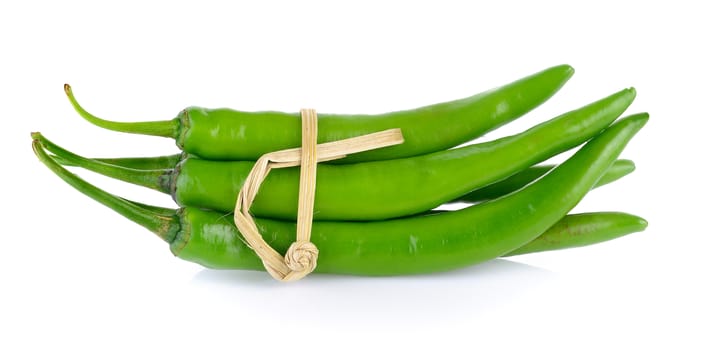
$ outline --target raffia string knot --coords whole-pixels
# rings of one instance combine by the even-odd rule
[[[296,241],[290,246],[285,255],[284,258],[286,264],[292,271],[306,271],[311,272],[315,269],[319,251],[315,245],[308,241]]]
[[[310,240],[313,217],[314,197],[316,181],[316,164],[319,162],[342,158],[349,154],[361,152],[402,143],[404,141],[400,129],[392,129],[332,142],[317,145],[317,123],[315,109],[302,109],[300,113],[302,118],[302,147],[273,152],[265,154],[257,160],[243,184],[236,201],[234,213],[234,222],[250,248],[260,257],[266,270],[274,278],[281,281],[295,281],[307,275],[316,268],[319,251]],[[289,248],[284,257],[267,244],[262,237],[249,211],[260,186],[269,172],[273,168],[293,167],[301,164],[299,191],[296,240]]]

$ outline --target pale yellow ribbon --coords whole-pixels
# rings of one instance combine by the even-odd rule
[[[310,241],[313,216],[314,199],[316,180],[316,163],[342,158],[347,155],[403,143],[404,140],[400,129],[392,129],[317,145],[317,118],[315,109],[303,109],[300,111],[302,120],[302,147],[278,151],[265,154],[257,160],[239,192],[235,206],[234,215],[235,224],[248,244],[262,260],[265,268],[273,278],[282,281],[295,281],[315,270],[319,251],[316,246]],[[301,165],[298,206],[296,241],[292,243],[284,257],[266,243],[259,232],[249,210],[261,185],[272,168],[291,167]]]

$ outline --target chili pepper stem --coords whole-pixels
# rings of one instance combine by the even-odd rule
[[[147,187],[170,195],[171,170],[166,169],[148,170],[132,169],[113,165],[82,157],[67,150],[55,144],[39,133],[32,133],[33,139],[41,143],[44,148],[50,152],[54,153],[53,159],[59,163],[70,166],[78,166],[91,171],[110,177],[134,184]]]
[[[179,132],[180,123],[179,119],[175,119],[163,121],[133,122],[119,122],[107,120],[99,118],[88,112],[78,103],[74,96],[71,88],[69,84],[64,84],[64,90],[70,102],[74,108],[82,118],[95,125],[102,128],[114,131],[136,134],[139,134],[172,138],[176,138]]]
[[[187,156],[185,153],[180,153],[166,156],[146,157],[109,158],[90,158],[91,160],[116,166],[133,169],[146,170],[171,169],[175,168],[176,165]],[[58,157],[54,159],[61,165],[73,166],[76,164],[64,163],[65,160]]]
[[[42,146],[41,134],[37,133],[31,133],[33,139],[32,146],[33,150],[40,161],[46,165],[49,169],[66,182],[84,194],[106,206],[130,220],[146,228],[168,243],[173,241],[180,226],[176,210],[165,208],[154,207],[130,201],[109,193],[89,183],[70,172],[58,164],[47,154]]]

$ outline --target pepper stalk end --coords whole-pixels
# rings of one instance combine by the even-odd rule
[[[161,121],[133,122],[119,122],[102,119],[95,116],[84,109],[74,97],[70,84],[64,84],[64,91],[72,106],[80,116],[92,124],[105,129],[115,131],[136,134],[174,138],[178,137],[180,121],[179,118]]]
[[[89,197],[106,206],[130,220],[150,230],[167,243],[171,243],[175,238],[180,226],[177,211],[173,209],[156,207],[151,206],[136,202],[130,201],[107,192],[87,182],[76,175],[70,172],[60,165],[49,156],[44,149],[41,140],[41,133],[35,132],[31,134],[33,140],[32,145],[33,150],[38,159],[54,173],[67,183],[76,189]]]

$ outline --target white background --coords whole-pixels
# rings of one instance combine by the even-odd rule
[[[258,2],[258,6],[238,4],[124,1],[112,3],[67,1],[28,1],[0,4],[0,100],[2,104],[2,230],[0,242],[0,349],[102,348],[249,349],[277,345],[298,348],[382,346],[496,348],[704,348],[706,317],[704,196],[705,107],[705,14],[696,1],[626,2],[497,1],[486,4],[353,2],[348,4]],[[70,188],[36,161],[30,149],[29,131],[38,131],[67,148],[89,156],[169,155],[177,150],[171,140],[121,134],[98,129],[78,118],[63,95],[62,83],[70,82],[83,106],[101,116],[119,120],[169,119],[187,105],[294,111],[306,105],[325,112],[380,113],[464,97],[563,62],[575,66],[575,76],[551,101],[519,120],[488,135],[485,139],[508,135],[626,87],[635,86],[639,94],[629,112],[651,112],[651,120],[622,155],[637,162],[636,172],[616,183],[592,192],[575,211],[621,210],[648,218],[649,230],[597,246],[500,260],[444,274],[395,278],[372,278],[316,275],[294,284],[280,284],[261,272],[214,271],[174,258],[159,239]],[[127,197],[159,205],[172,205],[168,197],[81,171],[88,180]]]

